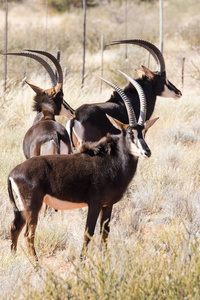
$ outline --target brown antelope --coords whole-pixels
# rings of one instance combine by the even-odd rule
[[[48,52],[44,52],[43,54],[49,57],[55,66],[59,77],[57,78],[50,66],[40,57],[31,53],[8,53],[8,55],[18,55],[33,58],[45,67],[51,79],[54,88],[46,89],[46,90],[25,81],[33,90],[36,94],[34,98],[34,103],[33,108],[37,113],[32,126],[26,133],[23,142],[23,151],[26,159],[36,156],[41,155],[64,154],[70,154],[72,151],[69,136],[64,126],[55,120],[55,115],[64,115],[71,119],[74,113],[73,109],[64,101],[62,89],[63,79],[63,75],[61,67],[57,59]],[[45,214],[47,207],[44,203],[42,210]]]
[[[60,92],[62,87],[61,83],[57,84],[53,89],[44,90],[31,84],[27,82],[36,93],[36,95],[34,98],[34,105],[33,107],[38,113],[35,119],[34,123],[31,127],[26,133],[23,142],[23,148],[24,154],[27,159],[36,156],[42,155],[63,154],[68,154],[72,153],[71,144],[69,136],[64,126],[60,123],[55,121],[55,114],[54,101]],[[47,210],[47,205],[43,204],[42,212],[44,216]],[[42,115],[38,118],[38,114]]]
[[[34,110],[38,111],[43,117],[36,121],[37,117],[34,122],[34,123],[25,135],[23,142],[23,148],[24,154],[27,159],[31,157],[40,155],[61,154],[70,154],[72,151],[69,136],[64,126],[55,120],[55,116],[53,107],[54,100],[60,92],[62,86],[61,82],[52,89],[44,90],[31,84],[27,82],[33,89],[36,93],[34,100]]]
[[[65,101],[63,97],[64,97],[62,86],[63,86],[63,74],[61,66],[59,62],[56,58],[56,57],[49,53],[50,52],[35,50],[28,50],[26,51],[34,52],[38,53],[47,57],[52,61],[55,67],[58,74],[58,76],[56,75],[49,64],[43,59],[39,56],[32,53],[7,53],[4,55],[11,55],[27,57],[35,60],[41,64],[46,70],[50,76],[53,87],[52,89],[47,90],[43,90],[39,88],[36,86],[31,85],[31,86],[36,93],[37,95],[38,89],[44,92],[46,91],[49,93],[55,93],[54,89],[56,85],[61,84],[60,91],[56,95],[56,97],[54,97],[53,101],[49,102],[50,109],[53,111],[54,115],[60,115],[65,116],[69,119],[72,119],[74,116],[74,109],[70,107],[70,105]],[[40,106],[41,101],[38,101],[38,105],[36,106],[35,104],[35,109],[37,112],[34,122],[35,123],[44,117],[41,111],[41,104]]]
[[[39,56],[31,53],[6,53],[9,55],[25,56],[36,60],[46,69],[51,79],[54,88],[46,89],[46,90],[27,82],[28,85],[33,89],[36,94],[34,98],[34,103],[33,108],[37,113],[32,126],[27,132],[23,141],[23,149],[25,157],[29,158],[33,156],[49,154],[67,154],[71,153],[71,146],[69,137],[63,125],[55,121],[55,115],[64,115],[71,119],[74,115],[74,110],[67,104],[63,98],[62,83],[63,85],[63,73],[59,62],[53,55],[45,51],[29,50],[31,52],[42,54],[51,59],[56,68],[58,75],[58,79],[57,77],[48,63]]]
[[[125,103],[128,114],[129,121],[129,125],[124,125],[120,123],[121,131],[118,135],[108,135],[97,142],[93,143],[84,143],[78,154],[70,155],[54,155],[33,157],[18,165],[12,170],[8,176],[8,190],[10,201],[13,207],[14,213],[14,219],[11,224],[10,229],[12,243],[10,248],[16,252],[18,238],[22,229],[26,224],[25,235],[28,248],[31,255],[37,260],[37,257],[34,245],[35,232],[38,220],[38,215],[43,202],[56,209],[63,210],[73,209],[88,206],[88,211],[82,253],[89,243],[90,239],[93,235],[98,216],[101,215],[100,221],[101,225],[102,241],[106,242],[108,237],[111,214],[113,205],[121,199],[127,187],[134,176],[137,166],[139,156],[146,158],[151,157],[151,152],[144,139],[144,131],[152,126],[156,119],[145,122],[145,113],[146,107],[145,98],[141,89],[140,94],[142,95],[141,100],[140,124],[138,123],[130,102],[124,92],[115,85],[107,81],[105,81],[109,84],[119,93]],[[13,188],[17,196],[18,203],[17,205],[13,192]]]
[[[76,147],[81,143],[85,141],[97,141],[108,133],[113,133],[117,130],[112,125],[106,115],[108,115],[126,124],[128,123],[128,118],[126,109],[123,101],[115,90],[113,94],[108,101],[101,103],[85,104],[76,109],[74,118],[68,121],[67,128],[68,131],[74,146]],[[143,66],[142,67],[142,71],[138,71],[138,73],[142,74],[142,78],[138,78],[137,81],[143,89],[146,97],[147,105],[146,120],[149,120],[154,110],[157,96],[166,97],[171,97],[178,100],[181,96],[181,92],[167,79],[164,57],[158,48],[151,43],[144,40],[134,39],[132,40],[123,40],[115,42],[109,45],[126,44],[133,44],[145,48],[154,58],[158,66],[158,71],[154,72]],[[139,119],[140,107],[140,103],[137,91],[131,82],[123,89],[124,93],[128,96],[135,112],[136,118]]]

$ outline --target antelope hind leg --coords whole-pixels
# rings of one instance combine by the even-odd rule
[[[49,141],[41,145],[40,151],[40,155],[49,155],[56,154],[58,153],[55,142],[52,140]]]
[[[15,211],[15,215],[14,219],[11,224],[10,227],[11,246],[11,251],[12,251],[16,252],[17,248],[17,243],[19,235],[24,226],[26,222],[26,218],[25,211]]]

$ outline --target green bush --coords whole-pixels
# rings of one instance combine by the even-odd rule
[[[82,0],[50,0],[49,3],[50,7],[51,7],[55,9],[60,12],[62,12],[69,9],[71,7],[82,7]],[[97,5],[97,1],[95,0],[86,0],[86,5],[89,6],[93,6]]]
[[[6,7],[5,6],[5,0],[0,0],[0,8]],[[20,3],[24,0],[9,0],[8,3],[13,2]]]

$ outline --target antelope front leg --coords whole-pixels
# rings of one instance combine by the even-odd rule
[[[104,243],[106,247],[107,246],[107,242],[108,236],[110,229],[110,221],[111,217],[112,209],[113,206],[110,206],[106,207],[102,207],[101,212],[100,228],[100,232],[102,235],[102,243]]]
[[[89,242],[90,242],[91,238],[94,234],[94,232],[97,220],[98,217],[101,209],[101,206],[97,204],[95,205],[89,205],[88,208],[88,212],[86,224],[86,228],[84,238],[84,242],[83,247],[81,253],[81,259],[85,258],[84,257],[84,253],[87,247]]]

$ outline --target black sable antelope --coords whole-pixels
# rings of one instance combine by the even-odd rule
[[[104,136],[106,132],[114,133],[114,128],[105,114],[106,114],[126,124],[128,123],[128,118],[124,103],[116,91],[115,91],[108,101],[101,103],[85,104],[76,109],[75,114],[75,118],[69,121],[67,126],[72,142],[76,148],[82,141],[95,141]],[[143,89],[146,97],[147,107],[146,119],[149,120],[154,110],[157,96],[166,97],[171,97],[178,100],[182,94],[167,78],[164,58],[159,49],[151,43],[144,40],[132,39],[134,40],[123,40],[114,42],[109,45],[126,44],[132,44],[140,46],[146,49],[154,58],[158,66],[158,71],[154,72],[143,66],[142,67],[143,70],[137,72],[142,73],[142,78],[138,78],[137,81]],[[136,118],[138,119],[140,111],[140,103],[137,91],[131,82],[123,89],[124,93],[128,96],[135,112]]]
[[[106,242],[109,231],[109,224],[113,205],[121,199],[128,185],[134,176],[137,167],[138,157],[141,156],[147,158],[151,156],[150,150],[145,142],[143,132],[153,125],[157,119],[145,122],[145,103],[142,102],[140,116],[141,124],[137,122],[135,115],[129,100],[125,94],[114,84],[107,82],[121,95],[128,111],[129,125],[121,125],[121,131],[119,135],[108,135],[97,142],[84,144],[79,153],[72,155],[54,155],[33,157],[27,160],[13,169],[8,176],[8,190],[10,201],[13,207],[14,213],[14,219],[11,224],[10,229],[12,243],[10,248],[15,252],[17,248],[17,240],[22,229],[26,224],[25,236],[30,254],[37,259],[34,243],[35,232],[38,220],[38,215],[43,202],[56,209],[65,210],[78,208],[88,206],[88,212],[85,231],[83,250],[87,247],[91,237],[93,236],[97,218],[101,213],[101,229],[103,242]],[[13,194],[13,188],[17,194],[18,205]],[[144,96],[141,101],[145,100]]]
[[[48,63],[39,56],[31,53],[7,53],[7,55],[12,55],[23,56],[34,59],[40,63],[47,71],[52,81],[53,88],[47,89],[46,90],[27,82],[36,94],[34,98],[34,103],[33,108],[37,113],[32,126],[27,132],[24,138],[23,145],[24,154],[27,159],[33,156],[49,154],[67,154],[71,153],[71,146],[69,137],[63,125],[55,121],[55,115],[64,115],[71,119],[74,115],[74,110],[67,104],[63,98],[62,83],[63,85],[63,76],[62,69],[57,59],[50,53],[42,51],[28,50],[29,51],[41,54],[49,58],[55,66],[58,76],[56,76]]]

